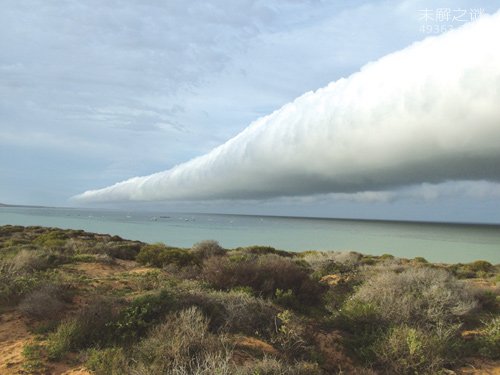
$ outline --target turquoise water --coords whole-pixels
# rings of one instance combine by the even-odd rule
[[[0,207],[0,225],[10,224],[17,225],[35,225],[79,229],[93,232],[115,234],[124,238],[152,242],[164,242],[173,246],[189,247],[195,242],[206,239],[215,239],[228,248],[258,244],[273,246],[277,248],[296,251],[312,249],[344,251],[348,250],[377,255],[388,253],[401,257],[412,258],[420,255],[430,261],[451,263],[466,262],[481,259],[500,264],[500,225],[443,224],[433,223],[398,222],[277,217],[228,215],[128,212],[123,211],[49,208]]]

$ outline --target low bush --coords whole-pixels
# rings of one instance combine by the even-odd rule
[[[413,257],[413,262],[423,264],[428,264],[429,262],[423,257],[415,257],[414,259]]]
[[[342,306],[340,310],[335,316],[335,324],[352,334],[346,338],[346,344],[351,353],[367,365],[374,363],[390,373],[399,374],[430,373],[450,362],[457,351],[453,345],[461,342],[457,335],[460,320],[476,308],[477,302],[472,290],[443,270],[423,267],[405,269],[400,273],[388,271],[372,274]]]
[[[498,287],[492,289],[488,288],[476,287],[474,291],[480,307],[483,312],[498,313],[500,312],[500,286],[496,286]]]
[[[50,359],[61,359],[67,352],[80,350],[93,346],[106,344],[113,340],[115,333],[113,325],[109,323],[116,321],[117,315],[117,309],[116,302],[111,299],[96,298],[92,303],[81,309],[75,317],[64,321],[58,326],[57,330],[48,336],[47,345],[47,354]]]
[[[466,264],[456,264],[449,266],[450,271],[458,278],[474,278],[483,277],[491,275],[495,271],[495,267],[490,263],[483,260],[479,260],[474,262]]]
[[[264,246],[254,245],[255,246],[241,247],[234,249],[235,252],[240,252],[245,254],[262,255],[267,255],[272,254],[284,257],[288,257],[290,258],[294,257],[294,254],[283,250],[278,250],[273,247],[268,246]]]
[[[275,332],[276,317],[278,313],[278,309],[269,302],[262,299],[251,296],[247,293],[239,291],[230,291],[228,292],[201,292],[187,294],[183,296],[181,304],[185,306],[195,306],[201,310],[210,320],[209,327],[212,332],[225,333],[241,333],[250,336],[258,336],[268,338]]]
[[[163,267],[170,264],[173,264],[179,267],[183,267],[197,263],[196,257],[192,253],[187,250],[169,247],[163,244],[159,243],[157,244],[147,245],[141,248],[140,252],[137,255],[136,260],[140,263],[159,267]]]
[[[48,371],[43,360],[43,346],[37,343],[30,342],[25,344],[23,348],[22,353],[24,359],[20,373],[33,374],[44,374],[48,372]]]
[[[128,279],[130,287],[134,290],[142,292],[162,289],[166,285],[169,283],[169,279],[165,276],[161,270],[153,270],[148,272],[140,273],[136,273],[130,274]]]
[[[56,267],[62,264],[68,263],[72,261],[72,256],[53,250],[47,250],[21,249],[10,261],[16,270],[27,272],[42,271],[47,269]]]
[[[374,275],[382,273],[392,271],[390,272],[400,273],[412,267],[409,263],[399,258],[392,259],[383,259],[378,261],[373,264],[364,264],[360,269],[360,273],[365,277],[363,278],[368,278]]]
[[[28,239],[20,238],[10,238],[0,242],[0,249],[5,250],[10,249],[8,250],[14,249],[19,246],[28,245],[31,243]]]
[[[217,241],[213,240],[204,240],[194,244],[191,250],[196,257],[201,260],[209,258],[213,256],[220,256],[224,255],[226,251],[221,247]]]
[[[50,267],[47,257],[43,252],[35,250],[27,250],[23,249],[18,252],[13,258],[11,262],[13,266],[16,270],[29,272],[46,269]]]
[[[16,234],[21,233],[25,230],[25,227],[21,226],[13,225],[3,225],[5,226],[0,226],[0,237],[5,238],[10,238],[15,236]]]
[[[441,325],[430,331],[403,325],[392,327],[374,346],[373,350],[375,354],[378,367],[388,374],[437,374],[447,365],[454,362],[458,353],[458,348],[456,347],[457,339],[458,326],[454,325],[448,326]]]
[[[50,360],[57,360],[62,358],[67,353],[72,350],[79,349],[84,340],[85,334],[80,327],[77,320],[69,320],[67,321],[63,321],[58,327],[56,331],[48,336],[47,347],[47,355]]]
[[[208,320],[199,310],[193,307],[167,317],[163,323],[153,328],[147,337],[138,344],[134,355],[135,369],[140,374],[219,374],[230,374],[229,369],[230,351],[224,337],[211,334],[208,329]]]
[[[323,272],[322,276],[329,273],[328,268],[332,268],[331,273],[355,271],[360,264],[362,258],[361,254],[354,252],[316,252],[318,251],[313,252],[309,251],[302,254],[302,259],[306,261],[312,268],[315,272]],[[338,266],[338,270],[334,269]]]
[[[308,330],[301,320],[289,310],[285,310],[278,314],[276,322],[277,330],[271,341],[278,347],[279,347],[286,357],[291,360],[302,359],[308,359],[312,356],[314,349],[312,345],[312,337],[308,334]]]
[[[348,333],[344,343],[349,353],[354,357],[358,358],[361,362],[369,364],[375,362],[375,356],[372,348],[375,342],[386,333],[387,328],[380,318],[374,306],[365,302],[353,299],[349,299],[343,304],[341,309],[336,313],[334,322],[337,327]]]
[[[127,355],[123,349],[118,347],[110,347],[112,348],[98,349],[92,348],[87,351],[85,356],[86,358],[85,364],[88,369],[92,370],[95,375],[119,375],[126,374],[130,368],[129,367],[129,363]]]
[[[114,340],[118,342],[124,342],[126,343],[133,342],[144,335],[150,327],[157,323],[169,312],[175,307],[175,299],[169,292],[163,290],[159,292],[142,296],[135,299],[125,308],[121,311],[119,315],[115,318],[114,322],[109,325],[113,331]]]
[[[441,322],[450,322],[471,312],[477,307],[477,301],[472,290],[457,280],[444,270],[418,267],[420,268],[410,268],[400,273],[396,273],[388,271],[377,274],[368,279],[354,294],[353,299],[366,303],[374,307],[381,318],[387,322],[419,324],[435,324]]]
[[[160,321],[173,307],[173,300],[170,294],[164,291],[142,296],[137,298],[124,307],[117,300],[109,298],[98,298],[83,308],[72,318],[62,322],[54,333],[50,334],[48,338],[48,356],[53,359],[59,359],[70,351],[75,351],[92,347],[114,344],[127,344],[134,343],[147,332],[149,328]]]
[[[297,310],[302,308],[301,304],[300,302],[291,289],[284,290],[280,289],[276,289],[274,298],[274,302],[279,305],[285,308],[289,308]]]
[[[500,317],[496,316],[490,320],[485,322],[480,334],[477,338],[478,351],[480,355],[493,359],[500,359]]]
[[[257,257],[245,258],[241,260],[232,260],[226,257],[213,257],[206,260],[202,270],[202,278],[217,288],[227,290],[236,287],[250,287],[258,294],[267,298],[275,298],[277,289],[286,290],[290,289],[302,304],[316,304],[319,302],[324,289],[319,283],[311,279],[306,270],[290,259],[271,254]]]
[[[486,273],[491,272],[494,270],[494,266],[489,262],[482,260],[478,260],[471,263],[467,264],[467,267],[474,272],[479,273],[477,272],[482,272]]]
[[[0,305],[7,305],[16,303],[25,295],[34,289],[44,281],[45,276],[38,272],[27,272],[19,270],[9,261],[0,262]]]
[[[393,255],[389,254],[385,254],[387,253],[380,255],[380,257],[379,258],[383,260],[392,259],[396,258]]]
[[[65,231],[60,229],[50,229],[44,233],[41,234],[32,242],[43,247],[50,249],[58,250],[62,250],[66,244],[66,240],[69,238]]]
[[[138,242],[128,242],[126,243],[110,243],[106,244],[105,249],[105,253],[111,257],[120,259],[125,260],[134,260],[140,251],[142,246],[142,244]]]
[[[96,256],[92,254],[77,254],[72,257],[72,262],[77,262],[88,263],[95,262],[96,260]]]
[[[356,330],[360,330],[376,326],[380,326],[382,324],[381,319],[375,306],[369,303],[356,299],[348,299],[342,306],[342,307],[337,314],[337,324],[339,324],[341,328],[350,332],[355,332]]]
[[[64,300],[69,298],[67,290],[62,286],[52,284],[48,284],[26,295],[20,303],[18,308],[23,314],[29,318],[39,320],[55,320],[60,319],[65,308]]]

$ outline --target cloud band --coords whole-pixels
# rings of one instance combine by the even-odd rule
[[[87,191],[75,198],[86,201],[236,199],[252,199],[325,193],[350,193],[379,190],[419,183],[436,183],[453,180],[479,180],[500,181],[500,50],[497,46],[500,33],[500,11],[442,35],[428,38],[365,66],[358,72],[314,92],[309,92],[269,115],[255,121],[235,137],[208,153],[166,171],[143,177],[135,177],[102,189]]]

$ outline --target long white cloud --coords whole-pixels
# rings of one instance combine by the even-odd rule
[[[102,189],[87,191],[75,198],[85,201],[159,200],[192,199],[249,199],[337,192],[348,193],[378,190],[420,183],[436,183],[453,180],[481,180],[500,181],[500,49],[497,44],[500,33],[500,11],[491,16],[485,16],[475,22],[436,37],[430,37],[363,67],[360,72],[331,83],[327,87],[305,94],[271,114],[255,121],[239,134],[207,154],[160,173],[130,179]]]

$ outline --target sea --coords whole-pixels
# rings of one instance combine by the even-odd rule
[[[354,251],[374,255],[391,254],[397,257],[409,258],[422,257],[432,262],[451,263],[463,263],[479,260],[485,260],[495,264],[500,263],[500,224],[471,224],[338,219],[211,214],[143,212],[115,210],[68,208],[22,207],[0,207],[0,225],[13,225],[57,227],[118,235],[126,239],[138,240],[150,243],[162,242],[172,246],[189,247],[199,241],[209,239],[217,240],[223,247],[228,248],[255,245],[268,245],[280,249],[295,251],[313,250],[336,251]]]

